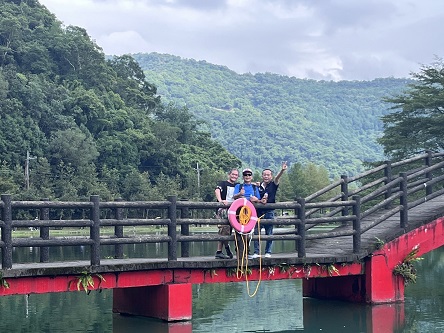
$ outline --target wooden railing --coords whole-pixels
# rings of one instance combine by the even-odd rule
[[[91,255],[90,261],[91,265],[100,265],[103,246],[114,245],[114,259],[124,259],[123,244],[166,243],[168,247],[167,261],[174,261],[178,259],[178,246],[182,257],[189,257],[189,246],[191,242],[213,242],[221,240],[233,240],[233,236],[221,236],[216,233],[198,234],[190,232],[190,226],[217,225],[228,221],[208,217],[223,205],[215,202],[196,202],[177,200],[176,196],[171,196],[165,201],[144,201],[130,202],[118,200],[111,202],[101,202],[98,196],[91,196],[88,202],[65,202],[44,200],[38,201],[13,201],[10,195],[4,194],[1,198],[0,207],[2,212],[0,245],[2,269],[10,269],[13,265],[13,247],[40,247],[40,262],[49,262],[49,247],[82,246],[89,246]],[[306,257],[306,242],[315,239],[349,236],[353,238],[353,247],[350,252],[361,253],[361,235],[395,214],[400,213],[400,228],[404,228],[408,223],[408,209],[444,193],[443,154],[434,154],[429,152],[400,162],[387,162],[358,176],[352,177],[342,176],[340,180],[305,198],[300,198],[292,202],[283,202],[265,205],[267,208],[280,209],[293,213],[266,222],[284,227],[287,232],[271,235],[262,235],[261,240],[282,240],[294,242],[294,248],[300,258]],[[81,237],[51,237],[51,229],[74,228],[89,228],[89,235]],[[161,228],[166,232],[159,234],[129,234],[125,228],[136,228],[142,226],[152,226]],[[14,230],[22,228],[39,228],[39,237],[27,238],[14,237]],[[344,226],[340,231],[309,233],[310,229],[323,224]],[[361,220],[377,212],[384,213],[362,228]],[[100,235],[103,227],[113,228],[113,234],[109,236]],[[38,215],[35,219],[25,219],[32,214]],[[256,207],[265,207],[259,203]],[[332,195],[327,199],[319,199]]]

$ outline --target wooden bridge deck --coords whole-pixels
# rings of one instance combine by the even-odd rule
[[[306,257],[298,258],[297,252],[287,253],[273,253],[272,258],[261,258],[261,265],[270,266],[284,263],[291,264],[321,264],[355,262],[365,257],[374,251],[378,238],[385,242],[389,242],[403,234],[430,222],[444,215],[444,194],[423,203],[409,210],[409,225],[404,229],[400,228],[400,218],[398,213],[363,234],[361,239],[362,251],[358,254],[353,254],[352,236],[346,236],[313,240],[306,240]],[[237,259],[227,260],[218,260],[211,256],[198,257],[180,258],[176,261],[169,261],[165,259],[142,258],[112,259],[102,259],[99,266],[90,267],[90,261],[80,261],[37,263],[13,264],[12,269],[4,271],[4,276],[37,276],[44,275],[77,274],[86,270],[99,273],[153,269],[169,269],[192,268],[209,269],[229,267],[237,267]],[[380,212],[361,220],[361,228],[364,228],[376,218],[380,216],[385,212]],[[249,260],[249,266],[255,266],[259,264],[259,259]],[[346,228],[342,225],[338,230]]]

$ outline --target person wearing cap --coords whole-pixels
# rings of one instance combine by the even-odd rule
[[[259,202],[259,198],[260,196],[258,188],[252,181],[253,179],[253,173],[251,169],[247,168],[242,171],[243,183],[241,184],[237,184],[234,189],[234,193],[233,197],[235,200],[241,198],[245,198],[251,202],[255,203]],[[239,233],[235,231],[235,242],[236,240],[238,259],[244,252],[244,243],[248,248],[248,243],[247,236]]]
[[[243,180],[243,184],[238,184],[235,186],[233,198],[236,199],[243,198],[243,197],[250,201],[250,202],[255,203],[259,202],[260,195],[257,186],[252,182],[253,178],[253,173],[251,169],[247,168],[242,171]]]
[[[269,203],[276,203],[276,195],[279,185],[279,181],[283,173],[287,168],[287,163],[286,161],[282,163],[281,169],[273,180],[273,175],[272,170],[267,168],[262,171],[262,181],[259,187],[260,198],[260,202],[264,204]],[[257,212],[258,217],[262,217],[260,221],[275,218],[275,213],[274,209],[268,209],[264,208],[262,209],[258,209]],[[273,235],[273,224],[267,224],[265,222],[260,224],[261,227],[264,227],[266,235]],[[271,257],[272,245],[272,240],[267,240],[265,250],[265,257]],[[259,241],[255,239],[254,244],[254,253],[251,258],[256,258],[260,256],[259,245]],[[256,225],[254,230],[254,234],[257,235],[259,234],[258,225]]]

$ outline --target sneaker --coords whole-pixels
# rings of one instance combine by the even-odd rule
[[[260,257],[260,255],[255,253],[252,255],[248,255],[248,259],[255,259]]]
[[[216,253],[215,258],[218,259],[230,259],[230,257],[221,252],[222,253]]]
[[[266,258],[270,258],[271,257],[271,253],[266,253],[265,256]]]

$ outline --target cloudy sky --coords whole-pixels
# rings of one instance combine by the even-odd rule
[[[441,38],[444,34],[444,1],[438,0],[69,0],[39,0],[65,24],[83,27],[96,42],[108,55],[119,55],[127,53],[165,53],[225,66],[239,73],[270,72],[290,76],[320,80],[369,80],[380,77],[409,77],[411,72],[418,72],[421,65],[433,63],[437,57],[444,57],[444,43]]]

